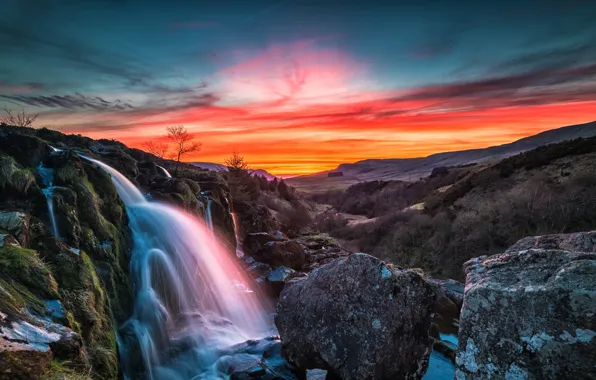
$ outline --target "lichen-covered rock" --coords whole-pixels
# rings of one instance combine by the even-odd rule
[[[395,269],[369,255],[358,253],[345,258],[336,259],[310,273],[309,277],[295,278],[287,282],[279,300],[275,322],[280,334],[285,354],[289,362],[302,369],[318,368],[325,369],[344,380],[359,379],[412,379],[421,378],[427,368],[432,346],[428,333],[431,324],[434,296],[432,288],[418,272]]]
[[[596,372],[596,253],[576,252],[548,249],[531,249],[469,260],[465,265],[467,277],[464,303],[460,318],[459,349],[456,361],[457,366],[456,379],[593,379]],[[566,237],[559,241],[569,241],[570,237]]]
[[[15,319],[0,312],[0,380],[18,379],[23,380],[37,379],[48,372],[50,368],[50,364],[53,359],[69,362],[82,367],[87,364],[81,336],[73,331],[61,325],[40,318],[30,314],[23,315],[24,319]]]
[[[582,232],[566,234],[557,234],[538,236],[533,236],[522,238],[507,250],[506,253],[513,253],[529,249],[556,249],[577,252],[596,252],[596,231],[592,231],[590,232]]]

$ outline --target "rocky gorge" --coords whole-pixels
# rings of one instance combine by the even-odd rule
[[[192,379],[449,379],[591,379],[596,377],[596,231],[524,238],[499,255],[478,257],[465,263],[466,285],[450,280],[433,279],[419,269],[399,267],[363,253],[349,253],[334,239],[313,230],[291,235],[266,207],[233,199],[227,179],[223,174],[165,160],[109,140],[98,140],[41,129],[1,127],[0,136],[0,379],[113,379],[117,378]],[[241,297],[259,298],[266,327],[259,335],[235,341],[211,354],[204,364],[195,362],[186,354],[209,343],[178,339],[175,343],[159,348],[153,373],[143,366],[143,350],[126,350],[127,322],[139,312],[135,304],[139,286],[130,263],[136,248],[129,204],[110,174],[84,156],[99,160],[123,175],[151,202],[170,205],[199,220],[212,220],[214,237],[246,275]],[[172,330],[158,332],[171,340],[179,320],[165,318]],[[186,359],[184,371],[171,369],[170,363]],[[170,285],[156,292],[173,295]],[[231,319],[216,321],[221,326],[229,326]],[[180,309],[166,301],[164,307]],[[202,320],[198,325],[210,327]]]

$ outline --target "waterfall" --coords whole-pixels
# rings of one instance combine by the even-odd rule
[[[159,165],[156,165],[157,167],[161,169],[166,177],[171,178],[172,178],[171,174],[163,167]]]
[[[208,198],[207,203],[207,207],[205,213],[205,222],[210,230],[212,234],[214,229],[212,215],[211,209],[212,201],[210,198]]]
[[[243,246],[243,241],[242,236],[240,230],[239,223],[237,219],[238,217],[236,213],[233,212],[231,213],[234,225],[234,230],[236,242],[236,255],[239,259],[244,257]]]
[[[82,156],[109,173],[120,197],[125,204],[133,237],[133,249],[130,266],[131,277],[135,299],[133,316],[121,327],[118,340],[125,374],[130,377],[141,375],[145,378],[158,380],[197,379],[221,378],[214,363],[224,354],[225,350],[235,344],[264,335],[268,328],[263,307],[257,296],[244,285],[247,281],[235,260],[211,234],[203,222],[172,206],[147,201],[139,190],[119,172],[100,161]]]
[[[37,170],[42,179],[42,181],[45,186],[42,190],[43,193],[46,198],[47,206],[51,224],[52,233],[56,238],[60,239],[58,231],[57,223],[54,211],[53,198],[53,192],[56,187],[53,184],[53,169],[44,167],[42,162],[38,165]]]

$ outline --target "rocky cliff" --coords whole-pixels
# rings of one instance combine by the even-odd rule
[[[132,302],[128,271],[131,242],[126,211],[108,175],[81,157],[95,157],[115,167],[147,193],[148,197],[177,205],[201,217],[210,211],[216,230],[232,247],[235,243],[233,221],[229,213],[227,185],[221,175],[182,164],[175,178],[167,177],[165,169],[174,170],[174,164],[113,141],[97,141],[75,135],[67,135],[44,129],[1,127],[0,135],[0,379],[26,379],[57,376],[82,375],[105,379],[118,378],[118,360],[116,342],[116,327],[130,315]]]

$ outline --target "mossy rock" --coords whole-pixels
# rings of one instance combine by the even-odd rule
[[[2,247],[0,250],[0,272],[4,278],[8,278],[26,286],[32,293],[42,297],[53,298],[58,298],[58,286],[51,272],[43,261],[39,257],[37,252],[33,250],[17,247]]]

